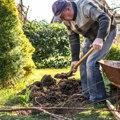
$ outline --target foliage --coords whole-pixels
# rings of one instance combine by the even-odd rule
[[[35,48],[36,50],[33,56],[33,58],[38,68],[45,67],[52,67],[59,68],[68,66],[70,57],[70,51],[68,39],[66,31],[66,27],[62,24],[57,23],[51,24],[46,23],[48,22],[42,21],[38,21],[40,22],[34,21],[33,21],[29,23],[25,23],[23,27],[24,32],[29,39],[32,44]]]
[[[57,56],[59,57],[53,57],[52,59],[52,57],[48,59],[45,59],[41,62],[43,63],[38,63],[38,66],[41,66],[41,68],[47,67],[48,68],[54,67],[55,68],[65,68],[63,67],[67,68],[70,64],[70,57],[61,57]]]
[[[120,46],[118,46],[114,44],[113,43],[112,47],[109,52],[105,58],[105,59],[110,60],[116,60],[120,61]]]
[[[1,1],[0,2],[0,82],[4,83],[4,82],[12,80],[17,80],[23,77],[24,77],[32,72],[33,69],[34,71],[35,66],[33,61],[32,60],[32,56],[34,49],[29,41],[25,36],[22,30],[20,22],[18,18],[18,13],[15,5],[14,0],[3,0]]]

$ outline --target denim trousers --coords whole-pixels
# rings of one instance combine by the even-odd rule
[[[104,99],[106,99],[106,92],[104,83],[100,67],[100,64],[97,62],[101,59],[108,53],[110,49],[114,39],[116,35],[116,31],[114,28],[109,34],[106,39],[106,40],[103,44],[103,48],[100,50],[94,50],[87,58],[87,59],[82,62],[80,66],[81,83],[82,87],[82,95],[87,98],[89,98],[89,100],[94,102],[97,101]],[[91,40],[86,38],[84,42],[84,44],[82,56],[86,54],[89,50],[90,48],[90,44],[91,46],[92,42]]]

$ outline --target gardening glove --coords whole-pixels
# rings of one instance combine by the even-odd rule
[[[77,70],[77,67],[75,70],[74,65],[79,61],[74,61],[72,62],[71,63],[71,70],[74,74]]]
[[[96,38],[92,44],[91,47],[92,47],[96,50],[101,50],[103,46],[103,39],[99,38]]]

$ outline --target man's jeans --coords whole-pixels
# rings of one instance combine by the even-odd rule
[[[104,57],[108,52],[116,35],[116,31],[114,28],[110,33],[105,42],[104,43],[103,48],[100,50],[94,50],[88,57],[88,58],[81,63],[80,68],[81,81],[82,87],[82,92],[83,96],[87,97],[91,101],[96,101],[101,100],[106,98],[106,93],[104,84],[102,76],[100,69],[100,66],[98,62],[96,61],[98,61]],[[92,41],[88,39],[86,39],[84,45],[83,51],[83,55],[88,52],[89,48],[90,50],[90,46],[92,43]]]

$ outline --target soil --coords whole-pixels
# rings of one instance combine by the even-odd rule
[[[60,73],[59,75],[59,73],[55,75],[54,78],[67,79],[68,79],[68,73]]]
[[[31,91],[29,97],[31,102],[32,100],[34,105],[34,106],[51,107],[78,107],[83,106],[85,99],[80,95],[81,91],[81,85],[80,81],[77,80],[73,78],[69,79],[62,79],[58,81],[60,82],[56,82],[56,79],[51,77],[51,75],[44,75],[40,81],[37,81],[32,84],[26,88],[29,89]],[[58,113],[67,113],[72,111],[57,109],[55,110],[54,110],[51,112]],[[38,113],[38,111],[33,111],[28,113],[34,114]],[[25,90],[18,94],[25,94]],[[25,113],[19,113],[22,114],[27,114]],[[74,112],[73,110],[72,112]]]

